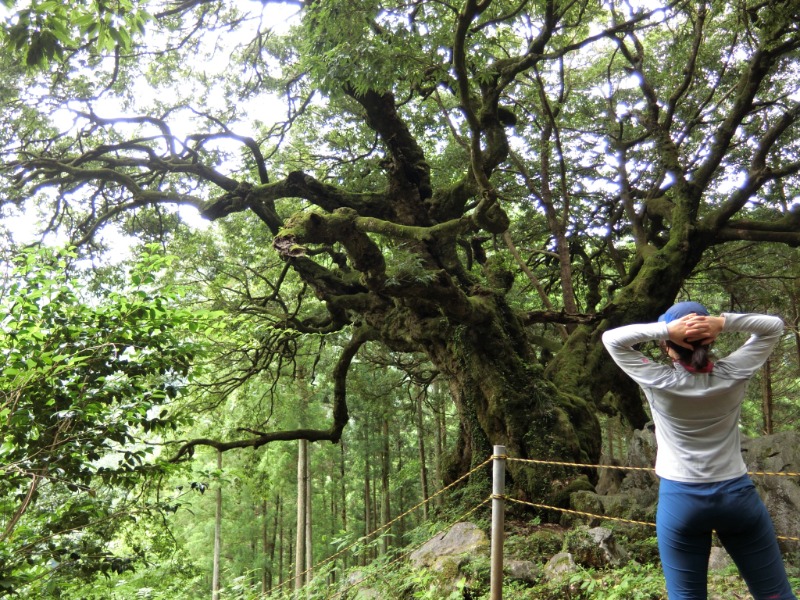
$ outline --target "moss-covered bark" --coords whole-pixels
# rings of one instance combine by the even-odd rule
[[[545,460],[591,462],[599,458],[601,435],[594,407],[579,397],[561,392],[545,376],[544,369],[538,364],[517,318],[499,298],[495,298],[493,317],[481,325],[446,327],[439,338],[444,343],[429,345],[428,350],[430,358],[448,380],[452,397],[459,411],[461,430],[455,457],[449,466],[449,478],[454,479],[492,455],[492,445],[505,445],[509,456]],[[509,486],[521,497],[538,500],[551,499],[557,494],[552,483],[581,475],[576,471],[560,473],[553,467],[541,467],[512,462],[509,466]]]
[[[616,367],[602,345],[601,336],[608,329],[629,323],[653,321],[672,304],[686,278],[698,262],[701,254],[697,243],[692,244],[693,252],[686,252],[687,244],[672,243],[644,258],[632,281],[619,291],[604,311],[606,318],[592,325],[582,325],[574,330],[562,348],[548,366],[547,377],[561,390],[568,391],[609,412],[622,415],[633,428],[641,428],[648,419],[638,387]]]

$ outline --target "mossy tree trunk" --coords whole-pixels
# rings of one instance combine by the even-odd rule
[[[504,445],[511,457],[592,462],[599,458],[601,435],[595,407],[579,397],[559,391],[546,377],[515,313],[509,310],[502,298],[496,297],[486,303],[495,305],[495,309],[481,324],[446,326],[436,337],[441,343],[422,343],[429,357],[448,382],[451,395],[459,414],[459,438],[446,470],[446,482],[452,481],[492,455],[493,445]],[[524,498],[550,498],[555,469],[509,463],[509,484]],[[489,489],[490,482],[482,472],[477,478],[477,488]],[[563,475],[568,479],[580,474],[574,471]]]
[[[650,248],[645,251],[630,283],[618,291],[613,298],[601,311],[603,318],[589,325],[583,325],[574,330],[547,368],[546,375],[560,390],[567,390],[590,402],[598,411],[613,415],[618,414],[633,428],[642,428],[648,419],[638,386],[614,366],[601,341],[602,333],[608,329],[629,323],[653,321],[671,305],[680,292],[681,287],[697,266],[714,236],[707,231],[703,232],[694,227],[676,228],[669,232],[669,241],[660,249]]]

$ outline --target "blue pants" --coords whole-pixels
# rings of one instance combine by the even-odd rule
[[[669,600],[705,600],[707,596],[707,573],[713,531],[717,532],[718,538],[736,564],[755,600],[797,600],[790,587],[771,519],[751,480],[746,476],[718,483],[690,484],[661,479],[656,522],[658,545],[666,581]]]

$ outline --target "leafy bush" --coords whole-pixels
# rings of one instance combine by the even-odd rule
[[[37,597],[59,587],[59,581],[128,572],[141,557],[133,547],[126,556],[110,551],[106,544],[126,524],[148,513],[175,510],[170,502],[131,502],[126,493],[167,472],[172,467],[154,460],[153,435],[176,428],[184,419],[171,410],[171,403],[190,376],[190,366],[200,347],[192,341],[203,316],[178,307],[177,297],[153,292],[153,272],[159,270],[162,258],[148,257],[130,274],[128,291],[102,289],[90,294],[68,274],[72,253],[43,250],[22,252],[14,258],[12,271],[0,283],[0,472],[0,520],[5,524],[0,532],[0,596],[21,592]]]

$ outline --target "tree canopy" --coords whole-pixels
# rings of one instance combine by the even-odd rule
[[[292,439],[338,441],[349,419],[347,375],[363,347],[378,345],[397,356],[422,357],[428,370],[446,381],[459,415],[459,439],[449,469],[451,479],[487,457],[492,444],[504,443],[515,455],[596,460],[600,452],[599,413],[617,414],[637,428],[648,419],[636,389],[613,369],[598,340],[604,329],[627,321],[652,319],[688,290],[715,309],[743,309],[718,281],[692,287],[711,261],[752,248],[772,247],[796,279],[796,249],[800,243],[798,50],[800,46],[800,8],[791,0],[624,2],[542,0],[230,2],[207,0],[33,3],[15,11],[6,22],[2,102],[3,177],[0,197],[4,214],[41,215],[41,233],[65,235],[86,252],[108,251],[124,238],[174,245],[187,278],[204,281],[215,306],[250,325],[231,336],[218,372],[217,391],[224,395],[256,378],[291,373],[297,357],[330,345],[340,349],[330,369],[330,420],[323,427],[271,430],[264,414],[229,435],[187,440],[178,458],[203,445],[223,451]],[[525,495],[548,493],[553,474],[511,473]],[[216,227],[199,231],[190,224],[196,213]]]

